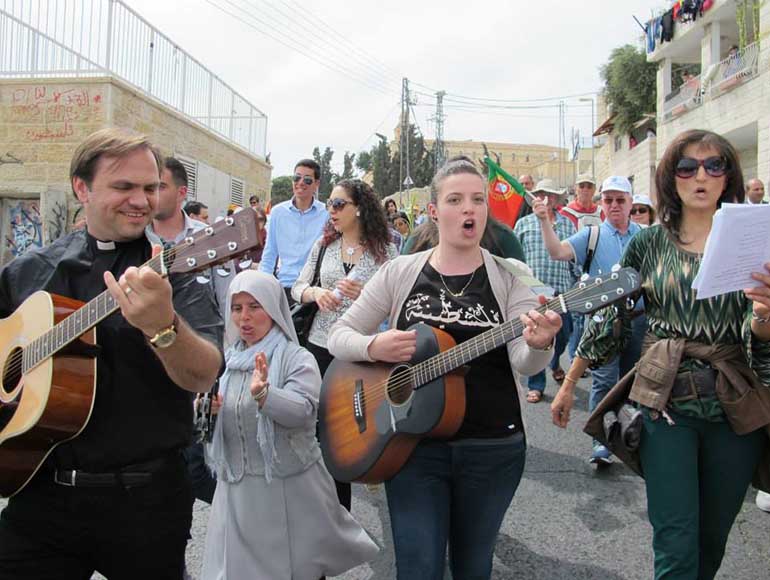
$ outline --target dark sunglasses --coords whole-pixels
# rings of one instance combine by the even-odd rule
[[[629,211],[631,215],[640,214],[647,214],[649,210],[649,208],[645,207],[642,207],[638,208],[633,208]]]
[[[303,176],[299,174],[295,174],[293,177],[293,183],[297,183],[301,180],[306,185],[311,185],[314,181],[313,177],[307,176]]]
[[[328,209],[332,209],[335,211],[340,211],[344,209],[348,204],[352,204],[354,202],[339,198],[335,198],[327,200],[326,205]]]
[[[696,175],[700,166],[702,166],[708,175],[712,177],[720,177],[726,174],[727,168],[727,163],[726,159],[720,156],[713,156],[702,160],[686,157],[681,158],[676,167],[675,172],[678,177],[685,179],[691,178]]]

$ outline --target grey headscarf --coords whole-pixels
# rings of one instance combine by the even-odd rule
[[[275,427],[272,419],[263,413],[251,396],[249,386],[254,368],[254,357],[259,352],[264,352],[268,360],[268,377],[270,388],[283,388],[285,380],[283,369],[288,343],[298,341],[291,318],[287,298],[281,286],[273,276],[252,270],[246,270],[235,276],[228,291],[226,312],[230,313],[233,296],[244,291],[258,302],[274,324],[267,334],[253,345],[249,346],[241,340],[231,316],[227,316],[226,335],[229,346],[225,354],[226,369],[220,380],[220,392],[224,401],[211,443],[206,449],[207,461],[219,478],[231,482],[239,481],[245,473],[254,473],[251,456],[232,449],[226,449],[224,431],[245,435],[247,439],[256,438],[264,464],[264,474],[267,482],[271,483],[273,466],[279,459],[276,454],[274,438]],[[248,420],[249,416],[256,416],[256,425]],[[229,440],[236,441],[241,438],[232,436]]]
[[[229,286],[226,309],[227,314],[226,321],[226,337],[228,346],[239,340],[239,334],[229,314],[231,310],[232,296],[238,293],[246,292],[255,298],[274,322],[292,342],[299,343],[293,324],[287,298],[283,289],[275,277],[255,270],[245,270],[236,275]]]

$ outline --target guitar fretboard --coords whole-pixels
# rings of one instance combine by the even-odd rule
[[[501,324],[412,367],[411,371],[415,388],[425,385],[442,376],[497,348],[506,344],[521,335],[524,329],[520,320],[511,320]],[[562,314],[567,312],[564,302],[557,298],[538,308],[537,312],[544,313],[547,309]]]
[[[26,373],[63,348],[117,310],[119,305],[109,292],[106,290],[74,312],[23,348],[22,353],[22,373]],[[158,273],[164,272],[164,263],[169,261],[177,248],[169,248],[148,261],[142,266],[148,266]]]

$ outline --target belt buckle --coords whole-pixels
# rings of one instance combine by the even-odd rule
[[[693,400],[698,399],[698,393],[693,376],[693,371],[685,371],[686,378],[690,393],[679,397],[671,397],[671,402],[681,402]]]
[[[68,472],[66,471],[63,473],[68,473],[70,476],[69,481],[61,480],[59,476],[62,472],[57,469],[55,472],[54,482],[58,484],[69,487],[76,487],[77,470],[72,470]]]

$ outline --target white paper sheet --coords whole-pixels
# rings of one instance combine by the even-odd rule
[[[757,282],[751,278],[751,272],[766,272],[764,264],[770,262],[770,205],[724,204],[715,214],[698,273],[692,285],[698,299],[704,299],[730,292],[758,286]]]

